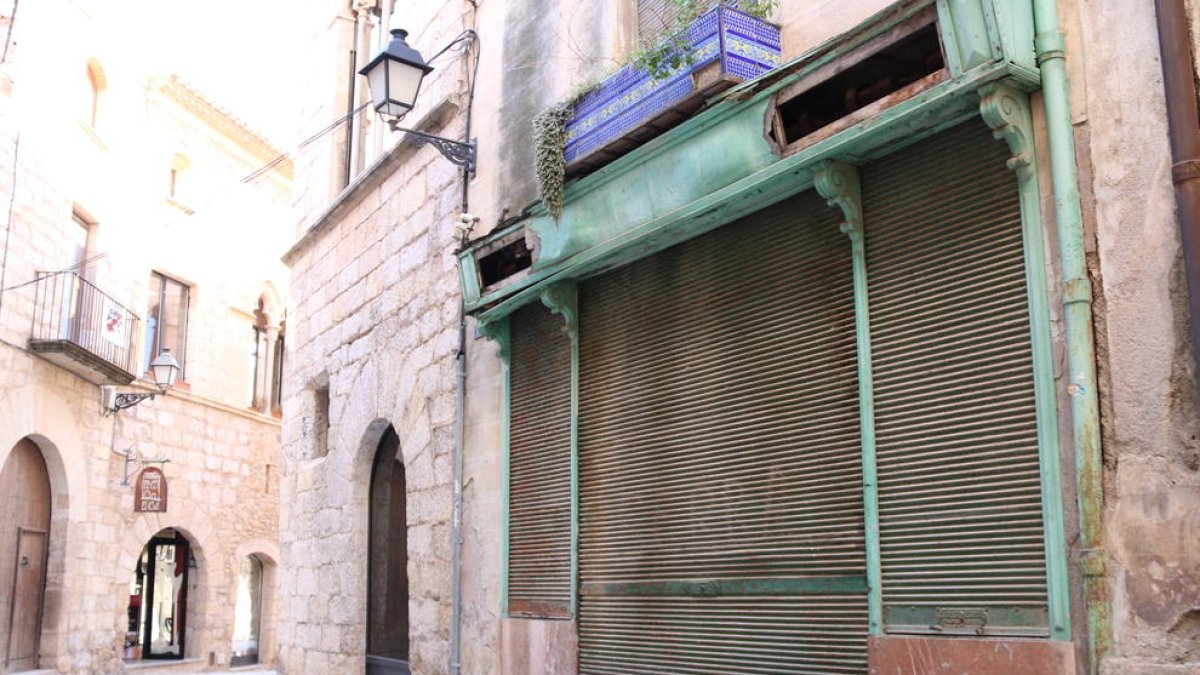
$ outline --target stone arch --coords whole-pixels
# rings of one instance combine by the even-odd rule
[[[408,524],[409,500],[405,461],[400,450],[400,439],[390,423],[384,430],[377,445],[367,491],[366,601],[363,613],[368,666],[382,672],[407,672],[410,654],[410,598]]]
[[[257,308],[261,305],[266,313],[272,325],[278,325],[283,315],[285,307],[285,303],[274,283],[268,280],[262,283],[257,294],[254,296],[249,304]]]
[[[354,455],[351,479],[356,486],[369,484],[371,472],[379,447],[380,443],[389,427],[395,428],[390,420],[383,418],[376,418],[366,426]],[[403,440],[401,440],[401,457],[403,454]]]
[[[30,437],[24,437],[8,449],[0,467],[0,521],[3,536],[0,543],[0,661],[18,670],[36,670],[40,663],[52,662],[43,646],[56,650],[44,634],[55,632],[56,618],[57,597],[50,597],[50,568],[65,548],[62,544],[62,520],[55,524],[54,514],[63,510],[55,507],[53,482],[46,454]],[[61,594],[62,576],[56,575],[57,596]]]
[[[268,665],[273,663],[277,643],[278,601],[279,596],[278,583],[278,570],[279,550],[275,543],[260,539],[242,541],[234,551],[234,563],[239,564],[244,558],[253,557],[260,562],[262,570],[260,606],[259,611],[260,622],[258,637],[258,664]],[[237,598],[229,611],[236,612]]]
[[[35,416],[35,407],[15,396],[0,397],[0,466],[19,440],[27,438],[39,447],[46,462],[55,501],[55,510],[63,520],[82,521],[88,519],[88,463],[80,457],[70,458],[65,456],[61,448],[75,448],[82,449],[86,447],[78,425],[58,422],[73,419],[73,413],[53,399],[45,401],[40,415]],[[55,428],[54,440],[37,430]]]
[[[72,494],[65,461],[57,445],[42,434],[33,433],[23,437],[36,445],[45,462],[51,488],[51,520],[43,609],[41,651],[45,662],[52,663],[61,650],[61,643],[68,630],[68,617],[64,609],[64,601],[71,500]],[[12,450],[15,445],[5,447],[5,455]],[[0,458],[0,468],[4,465],[6,458]]]
[[[122,609],[116,615],[117,642],[121,641],[125,632],[127,618],[123,611],[127,604],[130,576],[148,542],[158,533],[168,529],[176,530],[189,541],[189,553],[196,566],[189,569],[187,618],[185,632],[185,658],[206,654],[212,645],[212,633],[220,630],[220,626],[211,626],[207,620],[208,609],[227,584],[226,566],[222,564],[221,547],[217,533],[201,508],[195,507],[183,513],[142,513],[128,526],[113,574],[113,581],[119,601],[116,605]]]

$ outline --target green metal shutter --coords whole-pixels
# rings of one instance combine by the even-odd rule
[[[1031,344],[1016,176],[1006,168],[1007,150],[979,120],[974,120],[862,170],[869,283],[885,627],[888,632],[1047,635],[1047,601]]]
[[[865,673],[865,567],[853,295],[848,238],[839,232],[837,212],[811,192],[586,283],[580,288],[580,673]]]
[[[510,317],[510,437],[509,484],[510,488],[508,578],[508,611],[511,616],[565,617],[570,615],[571,583],[571,471],[570,449],[571,411],[571,362],[570,341],[561,321],[539,302],[517,309]]]

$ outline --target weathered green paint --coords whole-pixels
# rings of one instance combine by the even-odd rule
[[[744,596],[833,595],[863,594],[867,591],[866,579],[862,576],[837,576],[832,577],[779,578],[761,579],[717,579],[629,582],[591,582],[583,584],[581,594],[588,596],[665,596],[688,597]]]
[[[948,81],[889,109],[869,125],[860,125],[773,163],[727,186],[698,196],[646,222],[630,225],[607,239],[554,264],[537,269],[526,279],[468,303],[469,310],[487,321],[505,315],[534,297],[541,286],[553,280],[583,277],[636,260],[754,212],[812,186],[813,166],[822,159],[847,158],[858,163],[897,150],[977,114],[973,93],[979,86],[1005,76],[1007,71],[1002,63],[973,71],[969,77]],[[688,152],[686,145],[677,149],[676,164],[687,165],[712,162],[712,155]],[[662,189],[681,199],[688,186],[672,185],[665,188],[647,177],[646,192]],[[647,203],[647,194],[629,194],[629,199]]]
[[[510,346],[510,334],[507,318],[502,318],[493,322],[479,322],[478,328],[484,336],[497,343],[502,369],[501,423],[502,465],[501,519],[500,604],[501,617],[508,618],[508,599],[509,534],[510,514],[509,502],[510,492],[510,400],[511,395]]]
[[[1032,5],[1029,1],[989,0],[990,14],[994,23],[994,32],[999,36],[1002,52],[1006,60],[1020,69],[1028,72],[1033,76],[1031,82],[1037,84],[1037,64],[1034,48],[1034,26]]]
[[[943,49],[946,56],[951,75],[957,77],[974,68],[997,58],[996,49],[990,34],[985,12],[986,2],[979,2],[972,0],[937,0],[936,4],[942,35]]]
[[[931,0],[911,0],[891,6],[840,38],[820,46],[766,76],[734,88],[700,114],[591,175],[566,186],[562,219],[556,222],[537,206],[520,226],[528,226],[538,239],[538,255],[529,278],[491,292],[480,286],[471,252],[499,235],[493,235],[460,254],[465,301],[471,313],[499,309],[490,316],[499,316],[530,300],[528,289],[560,275],[577,278],[641,257],[725,223],[807,188],[807,166],[826,158],[840,157],[860,161],[888,152],[962,119],[970,104],[963,94],[985,83],[1008,77],[1031,85],[1037,79],[1029,58],[1008,55],[1000,46],[1017,45],[1030,28],[1004,24],[1029,19],[1019,0],[938,0],[946,54],[972,54],[951,68],[953,79],[833,137],[784,159],[772,153],[764,135],[764,115],[776,92],[928,7]]]
[[[1041,481],[1041,492],[1048,592],[1050,637],[1057,640],[1071,640],[1069,583],[1063,500],[1063,480],[1059,446],[1056,389],[1054,380],[1048,286],[1046,276],[1041,213],[1041,196],[1037,172],[1032,117],[1028,97],[1021,91],[1002,85],[990,85],[982,90],[981,115],[996,137],[1005,141],[1013,154],[1007,165],[1017,174],[1022,219],[1027,295],[1029,308]]]
[[[954,634],[956,626],[963,632],[974,635],[1017,634],[1034,636],[1046,632],[1047,616],[1045,609],[1014,606],[1002,606],[941,608],[922,606],[888,606],[886,613],[886,621],[889,626],[899,627],[908,626],[942,626],[947,634]],[[988,625],[1005,627],[997,631],[988,631]],[[1027,627],[1028,631],[1021,631],[1020,627]]]
[[[550,266],[580,251],[586,251],[620,234],[627,226],[666,213],[697,195],[706,194],[735,182],[738,178],[766,167],[777,159],[763,136],[762,130],[765,102],[746,107],[717,126],[707,127],[707,133],[693,135],[686,145],[676,145],[666,152],[642,158],[643,171],[623,173],[608,181],[603,190],[593,190],[573,197],[570,208],[565,208],[558,223],[547,215],[533,218],[528,225],[539,241],[539,256],[534,268]],[[680,154],[720,157],[721,161],[681,163]]]
[[[1084,253],[1084,240],[1065,57],[1065,42],[1059,27],[1056,0],[1033,0],[1033,13],[1036,33],[1035,46],[1040,67],[1049,149],[1059,250],[1063,281],[1064,325],[1066,335],[1068,394],[1071,402],[1073,443],[1075,451],[1084,587],[1088,618],[1089,671],[1098,674],[1101,660],[1110,647],[1111,631],[1103,532],[1103,479],[1090,286]]]
[[[703,113],[590,176],[567,186],[564,215],[558,223],[538,211],[512,228],[529,227],[539,240],[539,256],[528,278],[491,292],[481,286],[471,252],[488,240],[460,253],[460,270],[467,309],[486,321],[495,321],[536,296],[546,284],[585,277],[635,260],[748,214],[811,186],[816,164],[832,158],[861,163],[927,137],[974,114],[974,92],[986,84],[1008,80],[1025,87],[1040,81],[1045,90],[1057,219],[1064,273],[1070,385],[1085,549],[1100,546],[1099,439],[1088,283],[1082,256],[1082,234],[1061,41],[1052,0],[1034,0],[1033,8],[1020,0],[936,0],[951,79],[889,109],[874,118],[784,158],[773,154],[763,135],[763,117],[775,92],[928,6],[929,2],[902,2],[866,22],[836,46],[823,46],[760,80],[737,87]],[[1030,279],[1030,293],[1043,467],[1043,503],[1047,516],[1047,561],[1054,637],[1069,637],[1063,564],[1061,501],[1056,515],[1050,494],[1061,474],[1047,465],[1054,429],[1046,415],[1047,319],[1045,280]],[[1107,632],[1107,601],[1102,580],[1085,573],[1089,597],[1089,624],[1095,669]],[[1029,47],[1037,14],[1040,75]],[[1039,251],[1026,251],[1027,269],[1036,270]],[[1041,241],[1029,235],[1038,221],[1025,217],[1026,241]],[[1023,210],[1029,199],[1022,189]]]
[[[814,177],[814,186],[830,205],[841,209],[845,219],[840,229],[850,237],[853,270],[860,434],[862,460],[865,550],[868,610],[868,630],[871,635],[883,635],[882,569],[881,560],[874,408],[874,391],[872,369],[867,273],[860,177],[856,168],[843,162],[827,161],[819,164]]]
[[[578,600],[579,556],[579,361],[579,345],[578,292],[575,282],[569,280],[547,286],[541,293],[541,300],[552,311],[563,317],[565,330],[570,340],[570,460],[570,589],[570,613],[572,617],[577,616]]]

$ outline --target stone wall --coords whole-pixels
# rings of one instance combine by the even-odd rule
[[[86,14],[73,2],[55,1],[22,6],[7,61],[0,65],[0,191],[4,226],[0,241],[0,436],[0,466],[18,441],[29,437],[42,451],[51,475],[53,502],[41,666],[64,673],[120,673],[131,581],[141,550],[155,533],[170,526],[191,539],[197,566],[191,571],[186,654],[202,667],[230,661],[237,565],[248,554],[263,560],[268,585],[278,560],[279,483],[282,463],[279,419],[249,410],[247,364],[252,347],[251,314],[260,293],[286,294],[286,277],[278,260],[287,237],[281,212],[271,207],[287,190],[287,181],[271,177],[256,185],[230,187],[259,165],[238,143],[162,96],[140,53],[131,59],[113,40],[97,47],[95,23],[102,11]],[[72,265],[73,211],[95,221],[89,255],[102,255],[88,268],[87,277],[114,300],[144,317],[151,271],[164,271],[193,285],[187,384],[113,416],[102,411],[100,387],[28,351],[38,274]],[[169,483],[169,509],[161,514],[135,513],[122,451],[144,458],[170,460],[161,466]],[[182,147],[196,166],[194,214],[185,213],[165,199],[170,155]],[[100,126],[83,120],[83,107],[50,105],[53,100],[91,101],[85,66],[93,56],[105,64],[108,80]],[[275,589],[266,585],[261,653],[268,662],[273,654]],[[145,381],[121,386],[121,391],[151,391]]]
[[[1082,186],[1094,201],[1099,279],[1095,286],[1104,302],[1097,327],[1104,349],[1100,363],[1104,403],[1105,501],[1112,595],[1113,649],[1104,671],[1113,674],[1194,672],[1200,665],[1200,449],[1200,417],[1197,413],[1196,375],[1191,358],[1187,293],[1171,177],[1171,163],[1155,15],[1151,2],[1101,8],[1087,3],[1078,3],[1078,24],[1067,27],[1082,34],[1084,77],[1076,80],[1086,98],[1086,109],[1076,111],[1088,143],[1080,149],[1093,172],[1090,183]]]
[[[19,439],[30,438],[41,448],[51,474],[54,506],[42,650],[43,665],[64,672],[119,673],[126,606],[136,561],[151,536],[169,526],[184,532],[192,542],[198,565],[192,579],[187,655],[227,663],[231,640],[235,573],[241,557],[254,553],[269,567],[277,561],[278,493],[279,485],[278,422],[182,394],[163,397],[110,417],[100,415],[98,387],[7,343],[0,346],[5,376],[0,383],[0,465]],[[124,483],[125,460],[112,451],[130,448],[146,458],[168,458],[170,463],[161,465],[169,481],[169,510],[163,514],[138,514],[133,512],[133,487]]]
[[[352,672],[363,665],[365,643],[368,482],[377,444],[389,424],[396,429],[407,474],[411,658],[414,672],[443,673],[448,663],[450,534],[455,368],[459,307],[454,262],[450,254],[459,196],[455,170],[430,148],[417,150],[404,146],[402,166],[383,181],[345,200],[346,215],[324,224],[319,238],[290,254],[294,283],[289,315],[288,393],[284,403],[286,462],[283,495],[281,588],[289,590],[281,602],[280,667],[286,673]],[[318,410],[318,390],[327,388],[328,411]],[[318,433],[316,426],[327,418],[329,431]],[[436,132],[453,136],[455,128],[442,128]]]
[[[457,286],[448,257],[457,216],[457,177],[431,150],[400,149],[373,171],[360,191],[326,195],[329,148],[308,155],[315,178],[306,181],[304,211],[316,225],[290,256],[296,292],[288,314],[295,322],[288,414],[283,556],[291,568],[283,586],[296,589],[285,605],[282,664],[291,673],[357,668],[364,652],[365,570],[366,520],[366,484],[375,443],[388,423],[395,425],[410,477],[414,663],[416,672],[444,672],[449,616],[447,571]],[[1200,436],[1195,379],[1187,344],[1189,320],[1174,206],[1153,9],[1149,3],[1104,4],[1060,2],[1067,40],[1088,250],[1094,286],[1106,466],[1105,505],[1112,595],[1113,651],[1103,668],[1110,674],[1192,672],[1200,661],[1200,562],[1196,514],[1200,508]],[[632,3],[538,1],[478,4],[433,0],[413,4],[410,26],[425,26],[408,40],[427,56],[468,25],[478,30],[484,45],[471,131],[480,138],[480,171],[471,184],[471,213],[481,218],[471,235],[483,235],[534,200],[528,120],[543,108],[616,67],[636,44]],[[470,674],[500,670],[499,569],[501,514],[501,367],[493,346],[469,332],[465,451],[463,667]],[[891,3],[785,2],[775,16],[783,26],[785,58],[794,58]],[[459,63],[446,60],[407,123],[450,98],[459,109],[435,133],[458,138],[463,130],[464,80]],[[1042,167],[1050,277],[1059,279],[1048,172]],[[1066,388],[1059,389],[1065,464],[1072,465]],[[321,441],[317,391],[329,387],[328,443]],[[1061,311],[1055,306],[1056,379],[1064,383]],[[1047,156],[1039,96],[1034,96],[1039,157]],[[321,24],[327,45],[343,44],[329,35],[346,27],[341,19]],[[1086,614],[1076,611],[1073,631],[1083,634]],[[1076,518],[1073,493],[1066,496],[1069,521]],[[326,104],[318,118],[334,118],[335,109]],[[1054,280],[1053,303],[1062,298]]]

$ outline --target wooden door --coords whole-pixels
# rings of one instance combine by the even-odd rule
[[[18,531],[18,541],[12,590],[11,627],[9,631],[6,668],[12,672],[35,669],[38,665],[38,652],[48,547],[48,535],[47,531],[21,527]]]
[[[45,462],[38,447],[29,440],[22,440],[13,449],[0,472],[0,672],[18,672],[37,668],[45,585],[51,509],[50,484]]]

